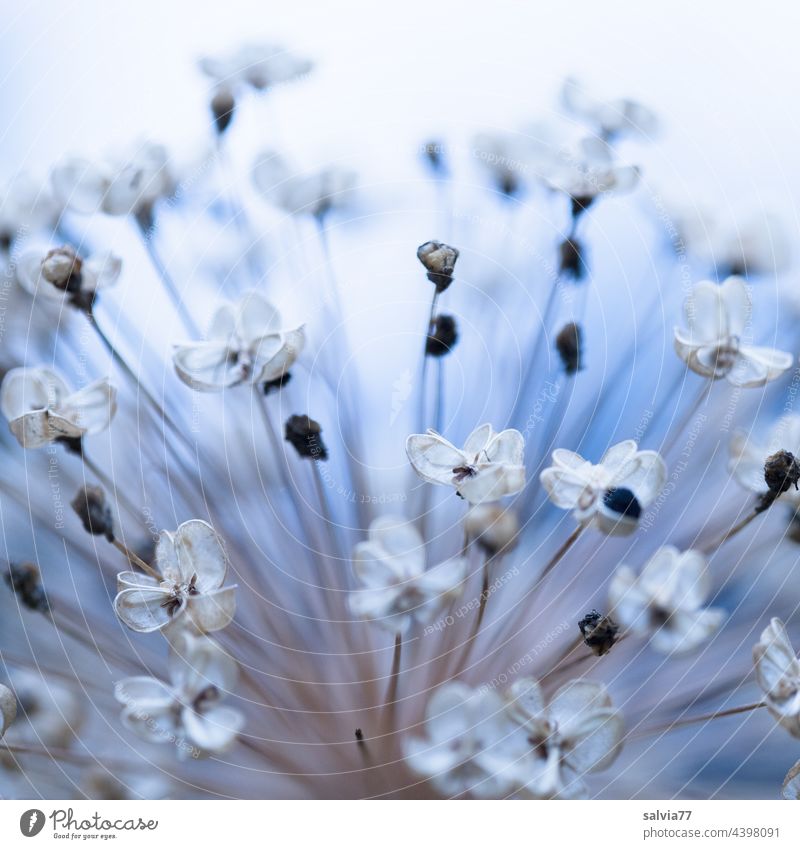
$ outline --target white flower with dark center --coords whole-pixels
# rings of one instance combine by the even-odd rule
[[[159,536],[155,552],[155,564],[161,580],[147,574],[128,571],[118,574],[118,592],[114,604],[115,611],[122,622],[135,631],[150,632],[162,629],[186,615],[192,624],[201,632],[210,632],[222,629],[230,623],[235,612],[235,587],[222,587],[228,569],[228,560],[221,540],[212,527],[203,521],[194,519],[184,523],[173,533],[162,531]]]
[[[782,788],[782,795],[785,800],[800,800],[800,761],[798,761],[786,775]]]
[[[157,743],[174,743],[180,757],[195,756],[202,753],[223,751],[233,743],[244,721],[238,710],[221,705],[221,700],[236,686],[237,668],[235,661],[207,637],[184,634],[175,642],[170,654],[170,684],[145,676],[125,678],[115,686],[115,698],[123,705],[122,718],[123,724],[145,740]]]
[[[585,206],[600,195],[632,191],[639,182],[639,168],[617,162],[610,146],[601,139],[594,137],[584,137],[573,148],[565,148],[560,152],[557,163],[545,177],[547,184],[552,188],[562,192]]]
[[[780,451],[787,451],[796,456],[800,456],[800,415],[790,413],[780,418],[771,430],[766,440],[760,441],[751,437],[749,433],[743,430],[736,431],[730,442],[730,451],[729,470],[740,485],[754,493],[761,494],[766,491],[765,476],[765,461]],[[791,486],[780,495],[780,499],[800,508],[800,491]]]
[[[98,162],[81,157],[67,157],[55,166],[51,174],[52,183],[57,197],[69,208],[77,212],[88,214],[101,211],[111,215],[135,215],[146,222],[156,201],[171,194],[176,183],[170,171],[167,150],[161,145],[147,141],[110,155],[107,159]]]
[[[73,393],[63,379],[56,373],[44,367],[13,369],[6,374],[0,388],[0,409],[8,421],[12,432],[24,448],[35,448],[60,440],[76,440],[101,432],[107,428],[116,410],[116,390],[103,378]]]
[[[252,177],[256,189],[266,200],[290,214],[308,214],[320,218],[333,209],[344,206],[356,184],[356,174],[350,170],[333,166],[310,172],[294,172],[279,154],[269,151],[260,155],[253,166]]]
[[[654,501],[666,481],[666,466],[658,453],[650,450],[639,451],[635,440],[626,440],[608,449],[599,463],[594,465],[576,453],[563,449],[556,449],[552,455],[553,465],[541,472],[540,479],[553,503],[563,509],[572,510],[577,523],[584,526],[593,525],[604,533],[622,535],[632,533],[637,526],[642,510]]]
[[[675,350],[692,371],[711,379],[726,378],[733,386],[756,387],[778,378],[793,365],[792,354],[770,348],[742,344],[742,336],[748,331],[751,321],[752,304],[745,282],[741,277],[732,276],[720,285],[705,280],[697,284],[685,302],[684,308],[688,329],[674,328]]]
[[[54,226],[61,212],[61,207],[54,198],[48,185],[44,185],[26,173],[20,173],[7,182],[0,192],[0,249],[7,250],[17,237],[26,235],[34,231]]]
[[[17,278],[21,286],[34,297],[39,296],[56,301],[69,297],[77,304],[85,303],[90,306],[96,291],[115,285],[121,272],[122,260],[110,251],[81,259],[69,245],[50,250],[45,253],[30,251],[21,256],[17,268]]]
[[[527,740],[505,710],[505,704],[499,693],[487,688],[474,689],[461,682],[451,682],[439,687],[430,699],[425,712],[424,738],[410,738],[405,741],[404,750],[406,761],[413,770],[426,778],[443,797],[455,797],[466,793],[479,798],[500,798],[514,791],[518,783],[518,762],[525,757]]]
[[[244,383],[251,385],[276,380],[285,375],[303,349],[305,338],[303,325],[291,330],[284,330],[279,311],[256,292],[248,292],[235,304],[225,304],[216,311],[209,330],[207,341],[177,345],[173,354],[173,362],[180,379],[193,389],[211,392]]]
[[[764,693],[767,706],[780,725],[795,737],[800,737],[800,662],[796,655],[782,621],[777,618],[773,618],[753,650],[757,681]]]
[[[425,434],[411,434],[406,443],[407,455],[417,475],[429,483],[454,487],[458,494],[471,504],[494,501],[522,490],[525,486],[524,441],[520,431],[509,429],[496,433],[490,424],[484,424],[470,434],[461,450],[431,429]]]
[[[657,550],[637,576],[629,566],[621,565],[614,574],[609,589],[609,601],[613,618],[634,634],[649,636],[651,645],[661,653],[682,653],[695,650],[718,630],[725,616],[724,610],[716,608],[702,608],[710,592],[710,582],[704,557],[699,551],[689,550],[682,552],[670,545]]]
[[[363,585],[363,589],[352,592],[349,597],[350,608],[354,615],[372,620],[389,631],[403,634],[414,621],[423,624],[430,623],[441,609],[461,593],[467,572],[467,562],[463,557],[457,557],[426,570],[424,541],[413,525],[394,518],[385,517],[375,520],[370,526],[368,540],[357,545],[353,557],[355,573]]]
[[[558,689],[546,706],[539,684],[532,677],[515,680],[507,692],[508,714],[521,728],[527,747],[527,754],[515,764],[522,790],[537,799],[556,798],[586,798],[587,791],[582,779],[587,774],[603,769],[612,763],[620,749],[624,728],[622,717],[614,708],[604,686],[596,682],[580,679],[570,681]]]
[[[309,72],[314,65],[311,61],[295,54],[278,44],[270,43],[244,44],[225,54],[200,58],[199,67],[204,73],[217,83],[227,85],[246,84],[257,90],[264,90],[274,85],[290,81]]]
[[[603,99],[598,97],[577,79],[569,76],[562,86],[561,99],[566,111],[596,128],[601,136],[608,138],[623,132],[633,132],[650,137],[658,128],[658,121],[654,113],[647,107],[637,101],[627,98]]]

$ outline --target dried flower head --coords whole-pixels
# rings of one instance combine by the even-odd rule
[[[411,434],[406,441],[406,453],[417,475],[429,483],[454,487],[458,494],[472,504],[494,501],[522,490],[525,486],[524,441],[520,432],[511,428],[496,434],[491,424],[483,424],[468,436],[463,449],[459,449],[431,429],[425,434]]]
[[[8,571],[4,577],[7,584],[17,596],[21,604],[31,610],[44,613],[49,611],[50,607],[47,596],[41,582],[41,576],[38,567],[33,563],[28,562],[16,563],[11,562],[8,567]]]
[[[417,257],[426,269],[428,279],[435,285],[438,292],[444,292],[453,281],[454,268],[459,255],[459,250],[455,248],[438,241],[432,240],[421,245],[417,250]]]
[[[782,795],[785,800],[800,800],[800,760],[789,770],[786,776],[782,788]]]
[[[770,430],[767,438],[763,441],[748,430],[737,430],[731,440],[729,470],[741,485],[752,492],[760,495],[764,493],[766,465],[772,457],[785,453],[796,457],[800,452],[800,417],[796,414],[788,414],[781,417]],[[800,506],[800,491],[791,486],[778,492],[781,486],[793,469],[784,457],[776,468],[771,465],[770,476],[776,486],[776,496],[793,506]],[[786,465],[782,478],[780,465]]]
[[[753,651],[757,680],[764,694],[768,709],[782,727],[786,729],[793,737],[800,737],[800,663],[790,641],[783,622],[777,618],[773,618],[763,632]]]
[[[212,527],[203,521],[194,519],[184,523],[173,533],[162,531],[156,544],[155,564],[161,580],[149,574],[130,571],[119,573],[117,580],[118,592],[114,602],[114,609],[121,621],[133,630],[145,633],[160,630],[183,619],[184,613],[193,627],[201,632],[213,632],[226,627],[232,621],[236,607],[235,586],[222,587],[228,568],[228,561],[222,541]]]
[[[742,338],[747,332],[751,322],[752,303],[744,280],[739,277],[730,277],[720,285],[709,281],[699,282],[685,301],[684,308],[688,330],[676,327],[674,331],[675,350],[691,370],[705,377],[716,380],[724,377],[732,385],[743,387],[757,387],[778,378],[792,366],[793,358],[789,353],[769,348],[742,344]]]
[[[81,521],[84,528],[89,534],[103,536],[110,542],[114,541],[114,527],[111,506],[107,501],[104,490],[98,486],[86,485],[80,489],[72,501],[71,506]]]
[[[458,340],[458,333],[455,319],[452,315],[440,314],[435,317],[426,342],[426,354],[435,357],[440,357],[450,352]]]
[[[47,368],[14,368],[4,376],[0,390],[0,409],[9,422],[9,428],[24,448],[37,448],[56,441],[79,440],[85,436],[101,432],[107,428],[116,410],[116,392],[106,379],[101,379],[76,392],[72,392],[61,377]]]
[[[576,322],[568,322],[561,330],[556,337],[555,344],[566,373],[571,375],[582,369],[583,345],[583,336],[581,328]]]
[[[618,639],[619,627],[612,619],[596,610],[593,610],[579,621],[578,626],[583,637],[585,645],[590,648],[595,655],[602,656],[608,653]]]

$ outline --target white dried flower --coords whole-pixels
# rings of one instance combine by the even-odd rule
[[[556,449],[551,456],[554,465],[541,472],[540,479],[553,503],[563,509],[571,510],[577,523],[584,526],[593,525],[604,533],[622,535],[630,534],[637,526],[642,510],[654,501],[666,481],[666,466],[659,454],[651,450],[639,451],[635,440],[626,440],[608,449],[598,464],[594,465],[576,453],[563,449]]]
[[[177,345],[173,354],[173,361],[178,375],[184,383],[196,390],[212,392],[243,383],[254,384],[276,380],[286,374],[304,347],[305,338],[303,325],[291,330],[283,329],[280,312],[257,292],[248,292],[235,304],[225,304],[217,310],[212,320],[207,341]]]
[[[107,428],[116,410],[116,391],[105,377],[74,393],[59,375],[47,368],[14,368],[6,374],[0,387],[0,409],[8,421],[12,432],[24,448],[36,448],[58,440],[74,440],[101,432]]]
[[[61,211],[61,205],[57,203],[48,185],[36,180],[25,172],[18,174],[8,181],[0,192],[0,249],[7,250],[16,239],[31,232],[50,227],[56,223]]]
[[[225,54],[202,57],[199,61],[199,67],[205,74],[218,83],[233,85],[240,83],[251,86],[257,90],[263,90],[277,84],[290,81],[309,72],[313,66],[312,62],[291,52],[281,45],[273,43],[250,43],[244,44]]]
[[[486,503],[472,506],[467,513],[464,522],[466,534],[490,555],[498,553],[508,553],[515,547],[519,530],[519,523],[516,513],[512,510],[495,503]]]
[[[181,524],[174,533],[162,531],[157,541],[155,556],[156,569],[162,577],[160,581],[150,575],[128,571],[118,574],[118,592],[114,604],[115,611],[122,622],[135,631],[150,632],[163,629],[186,614],[196,628],[203,633],[222,629],[230,623],[235,612],[235,587],[222,587],[228,568],[227,557],[221,540],[212,527],[203,521],[194,519]]]
[[[62,300],[66,297],[87,298],[90,305],[96,291],[115,285],[118,280],[122,266],[122,260],[110,251],[96,254],[81,260],[72,248],[67,246],[53,249],[45,253],[38,251],[27,252],[20,258],[17,269],[17,279],[21,286],[32,295],[41,296],[54,301]]]
[[[710,584],[705,558],[699,551],[689,550],[682,552],[670,545],[657,550],[637,576],[631,568],[622,564],[614,574],[609,589],[609,600],[612,616],[623,626],[635,634],[649,636],[652,647],[661,653],[683,653],[695,650],[718,630],[725,616],[724,611],[717,608],[702,608],[710,592]]]
[[[539,684],[532,678],[525,677],[513,682],[507,693],[509,715],[521,726],[527,745],[527,753],[516,765],[522,790],[537,799],[556,798],[567,799],[584,798],[588,795],[582,776],[608,767],[619,754],[624,728],[622,717],[613,707],[603,684],[581,679],[569,681],[557,691],[546,705]]]
[[[644,136],[650,136],[658,130],[658,121],[656,115],[647,107],[635,100],[628,98],[602,99],[575,77],[569,77],[564,80],[561,92],[561,100],[566,110],[571,114],[595,127],[602,136],[609,137],[625,132],[635,132]]]
[[[175,643],[170,653],[170,684],[147,676],[125,678],[115,686],[115,698],[123,705],[122,718],[123,724],[145,740],[157,743],[173,743],[177,748],[179,757],[194,756],[209,752],[222,752],[232,744],[242,726],[243,718],[238,711],[220,704],[225,695],[231,692],[236,683],[237,667],[233,659],[207,637],[184,634]]]
[[[77,212],[88,214],[101,211],[111,215],[135,215],[144,221],[148,218],[156,201],[174,192],[175,182],[170,170],[167,150],[161,145],[149,141],[110,154],[105,160],[95,161],[75,156],[65,158],[52,169],[51,178],[56,196],[69,208]]]
[[[411,434],[406,441],[406,450],[409,460],[418,476],[429,483],[454,487],[458,494],[472,504],[494,501],[522,490],[525,486],[524,441],[520,431],[509,429],[496,433],[491,424],[484,424],[469,434],[462,450],[457,448],[432,429],[425,434]]]
[[[780,725],[795,737],[800,737],[800,663],[790,641],[783,622],[777,618],[773,618],[753,650],[757,681],[764,693],[767,706]]]
[[[255,187],[266,200],[290,214],[306,214],[321,217],[330,211],[345,204],[356,183],[356,176],[353,171],[335,166],[331,166],[309,173],[293,172],[283,158],[275,152],[267,151],[260,155],[253,166],[252,177]]]
[[[403,745],[406,762],[416,772],[425,777],[442,796],[453,797],[466,793],[479,798],[499,798],[513,791],[517,784],[517,762],[526,752],[524,737],[506,712],[503,698],[496,692],[487,688],[473,689],[462,682],[451,682],[438,688],[430,699],[425,712],[425,738],[408,738]]]
[[[800,760],[789,770],[786,776],[782,788],[782,795],[785,800],[800,800]]]
[[[17,703],[15,695],[9,688],[4,685],[0,684],[0,738],[4,735],[6,731],[16,717],[17,711]]]
[[[545,177],[547,184],[552,188],[562,192],[585,206],[599,195],[628,192],[634,189],[639,181],[639,168],[617,162],[612,148],[601,139],[594,137],[584,137],[576,145],[562,149],[557,163]]]
[[[765,492],[765,462],[779,451],[787,451],[796,456],[800,456],[800,414],[787,414],[779,419],[772,428],[766,440],[762,442],[752,438],[748,432],[739,429],[731,438],[730,447],[729,471],[741,486],[754,493],[761,494]],[[791,486],[778,497],[796,507],[800,507],[800,491]]]
[[[412,623],[429,624],[441,609],[461,594],[467,571],[467,561],[461,557],[453,558],[426,570],[424,541],[414,526],[396,518],[382,517],[371,524],[367,541],[358,544],[354,549],[353,562],[355,572],[364,588],[351,593],[349,597],[350,608],[354,615],[373,620],[382,627],[395,633],[404,633]]]
[[[696,284],[685,302],[684,308],[688,330],[676,327],[674,331],[675,350],[692,371],[711,379],[726,378],[733,386],[756,387],[776,379],[792,366],[793,360],[791,354],[770,348],[742,345],[741,338],[750,327],[752,304],[744,279],[733,275],[719,285],[707,280]]]

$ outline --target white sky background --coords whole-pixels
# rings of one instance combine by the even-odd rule
[[[100,0],[30,0],[23,4],[8,4],[1,26],[3,103],[2,173],[11,173],[22,163],[43,168],[62,150],[103,149],[108,142],[140,134],[179,140],[205,132],[205,84],[193,64],[203,51],[227,48],[245,38],[279,39],[317,59],[317,72],[292,96],[292,114],[278,101],[281,139],[312,157],[342,155],[363,166],[363,151],[353,150],[353,139],[363,139],[373,166],[394,142],[486,125],[511,126],[548,108],[560,79],[569,71],[585,75],[609,92],[639,95],[663,116],[670,138],[670,153],[686,182],[717,194],[721,189],[735,196],[774,192],[785,202],[784,183],[798,188],[796,39],[800,8],[789,2],[699,2],[639,3],[590,0],[476,3],[411,0],[396,4],[369,2],[253,2],[234,0],[218,3]]]

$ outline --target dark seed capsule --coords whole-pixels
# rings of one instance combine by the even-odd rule
[[[764,469],[764,477],[767,486],[771,493],[781,494],[787,491],[793,486],[797,489],[800,478],[800,465],[792,453],[784,450],[780,450],[766,458]]]
[[[427,337],[426,346],[426,354],[435,357],[441,357],[448,353],[454,346],[458,339],[458,333],[456,323],[454,317],[450,315],[437,315],[434,320],[432,330]]]
[[[417,257],[426,269],[428,279],[435,284],[437,291],[441,293],[449,287],[453,280],[454,267],[459,255],[458,249],[437,241],[433,240],[422,244],[417,250]]]
[[[613,620],[595,610],[594,610],[579,621],[578,626],[584,639],[584,643],[598,656],[603,656],[612,648],[618,638],[619,628]]]
[[[104,536],[110,542],[114,541],[113,517],[110,505],[107,503],[103,489],[95,486],[85,486],[80,489],[71,503],[73,509],[80,519],[85,530],[92,535]]]
[[[285,439],[293,446],[300,456],[314,460],[324,461],[328,459],[328,453],[321,437],[322,428],[318,423],[306,415],[293,415],[285,423]]]
[[[5,576],[5,580],[8,585],[16,594],[22,604],[29,609],[43,613],[49,611],[50,607],[46,594],[42,585],[39,569],[32,563],[27,562],[19,564],[9,563],[8,570]]]
[[[586,267],[583,248],[579,241],[574,239],[564,239],[559,248],[559,269],[562,274],[576,281],[582,280],[586,274]]]
[[[574,374],[581,369],[582,353],[582,331],[579,325],[573,321],[563,327],[556,337],[556,348],[567,374]]]
[[[268,395],[274,392],[277,392],[291,380],[291,374],[287,372],[280,377],[273,380],[264,382],[261,387],[264,395]]]
[[[235,99],[232,92],[226,88],[221,88],[213,96],[210,103],[210,107],[217,132],[220,136],[226,131],[233,119],[235,111]]]
[[[618,514],[635,520],[640,518],[641,514],[641,506],[638,500],[632,491],[626,488],[610,488],[604,493],[603,500],[603,505],[608,509]]]

